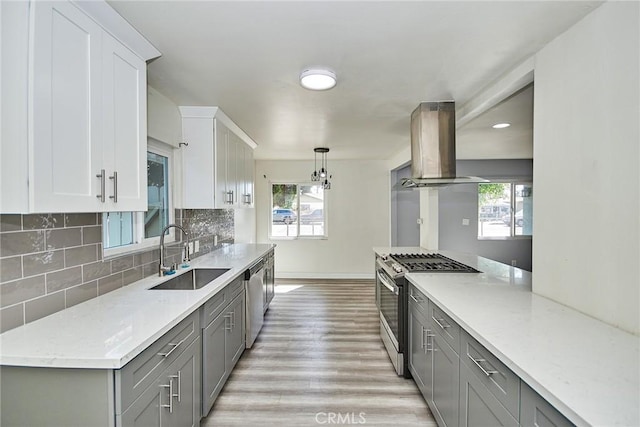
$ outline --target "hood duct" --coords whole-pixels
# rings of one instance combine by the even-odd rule
[[[402,180],[401,185],[406,188],[445,186],[455,184],[487,182],[487,180],[477,177],[456,177],[455,128],[455,103],[451,100],[441,102],[423,102],[414,110],[411,116],[411,178]]]

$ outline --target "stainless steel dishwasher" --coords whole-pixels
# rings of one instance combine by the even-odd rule
[[[264,267],[264,260],[260,259],[246,270],[244,278],[246,300],[246,341],[246,348],[251,348],[261,329],[263,324],[263,299]]]

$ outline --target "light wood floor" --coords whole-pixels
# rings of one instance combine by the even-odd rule
[[[276,286],[276,295],[265,317],[265,324],[253,348],[245,351],[209,415],[202,420],[201,426],[259,426],[263,425],[294,426],[310,426],[344,424],[437,426],[414,382],[397,376],[379,338],[379,322],[374,300],[374,282],[301,282],[287,281]]]

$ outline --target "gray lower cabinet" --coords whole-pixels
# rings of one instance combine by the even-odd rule
[[[459,407],[458,403],[459,391],[459,359],[458,354],[454,351],[440,334],[435,333],[432,339],[432,357],[431,370],[432,386],[431,384],[432,396],[430,402],[430,406],[434,416],[439,426],[446,427],[458,427],[458,415]]]
[[[464,363],[460,363],[460,427],[489,426],[517,426],[518,422],[504,407],[494,395],[484,386],[479,378]]]
[[[432,336],[429,327],[429,323],[424,313],[420,311],[416,303],[411,300],[409,302],[409,319],[408,323],[409,347],[409,369],[417,385],[426,400],[431,398],[431,369],[427,369],[431,366],[431,340]]]
[[[202,396],[202,416],[207,416],[235,365],[241,356],[245,348],[245,326],[244,322],[245,316],[245,294],[243,289],[202,331],[202,365],[203,373]]]
[[[198,426],[200,418],[200,340],[198,336],[176,359],[142,394],[118,419],[117,424],[123,427],[135,427],[150,426],[157,427]]]
[[[525,382],[521,381],[520,425],[527,427],[533,426],[538,427],[562,427],[575,426],[567,419],[550,404],[533,390]]]
[[[487,427],[508,426],[545,427],[565,427],[574,425],[531,388],[493,354],[462,328],[446,313],[411,284],[409,288],[408,330],[409,369],[418,387],[429,406],[439,427]]]

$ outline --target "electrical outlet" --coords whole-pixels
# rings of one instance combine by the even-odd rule
[[[196,240],[194,243],[194,253],[200,252],[199,251],[200,247],[199,242],[199,240]]]
[[[192,255],[194,252],[194,242],[190,242],[189,245],[189,251]]]
[[[515,267],[517,264],[517,260],[513,259],[512,261],[511,259],[511,265]]]
[[[216,235],[214,235],[214,246],[217,246],[218,244],[218,236]]]
[[[468,226],[470,223],[469,219],[465,218],[463,218],[462,221],[462,225],[464,226]]]

